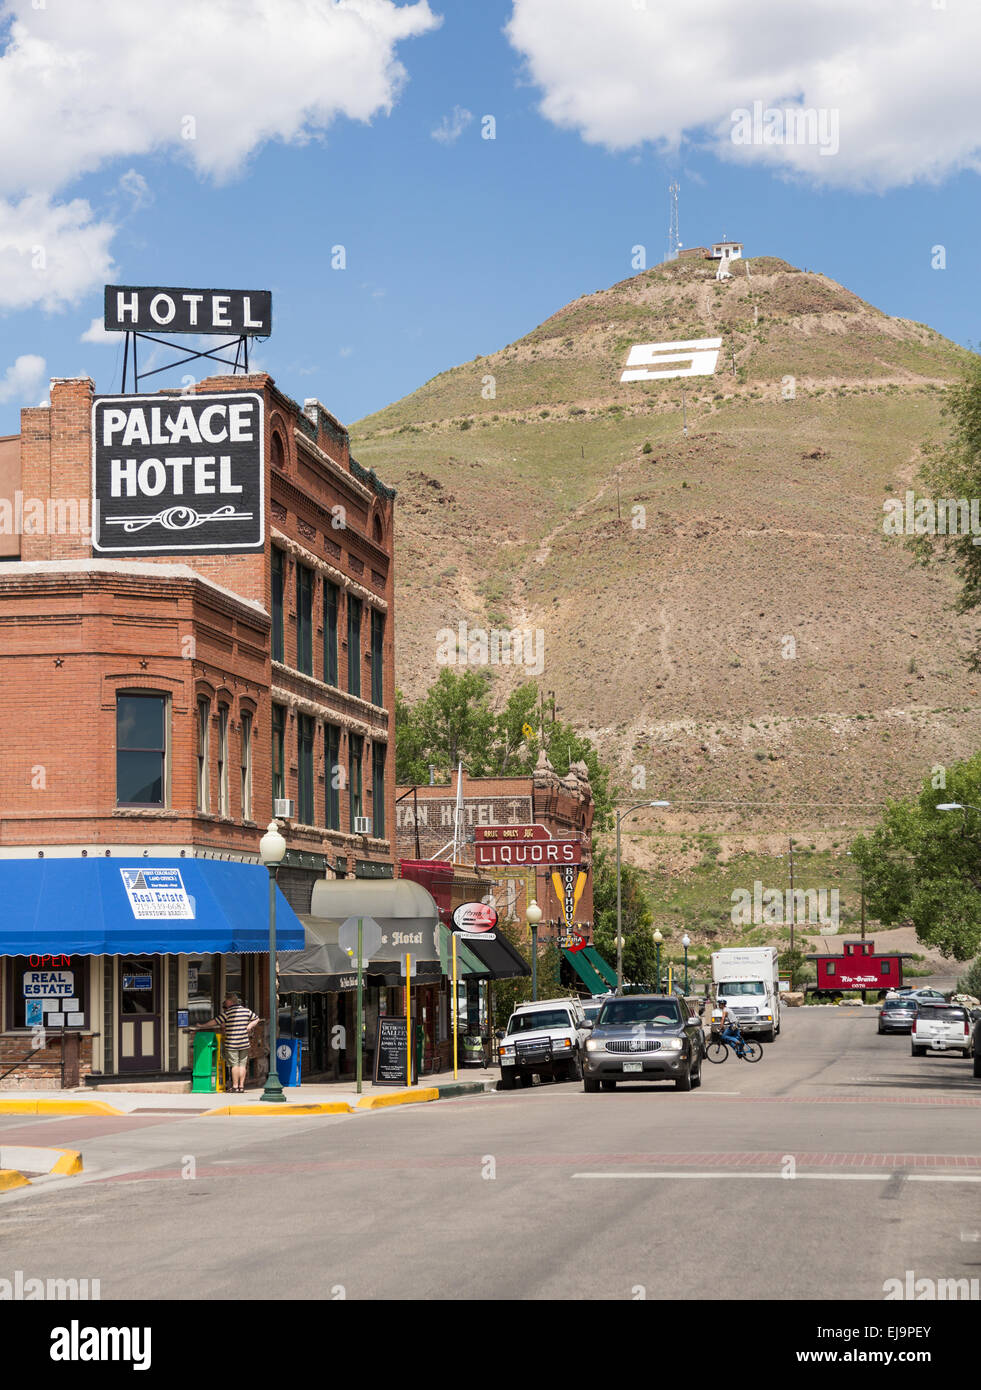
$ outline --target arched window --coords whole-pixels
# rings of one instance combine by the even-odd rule
[[[278,431],[273,431],[271,441],[271,461],[273,466],[281,471],[285,471],[286,467],[286,456],[285,449],[282,437]]]

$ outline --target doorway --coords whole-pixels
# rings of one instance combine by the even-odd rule
[[[118,963],[119,1071],[143,1072],[161,1070],[161,988],[164,957],[121,957]]]

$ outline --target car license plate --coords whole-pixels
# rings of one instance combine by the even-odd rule
[[[514,1057],[502,1057],[501,1062],[502,1066],[509,1066],[514,1065],[515,1061]]]
[[[933,1047],[938,1050],[945,1050],[947,1045],[945,1041],[941,1040],[935,1040],[932,1044]]]
[[[623,1064],[623,1071],[626,1072],[639,1073],[643,1071],[643,1062],[625,1062]]]

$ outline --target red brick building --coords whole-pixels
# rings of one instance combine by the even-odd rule
[[[293,910],[307,914],[314,880],[325,876],[390,877],[394,859],[393,491],[352,458],[345,428],[315,399],[298,406],[265,373],[203,380],[191,393],[257,392],[264,406],[264,549],[250,553],[94,558],[91,527],[93,383],[86,378],[53,381],[49,406],[23,410],[21,435],[0,442],[0,865],[82,858],[258,862],[258,843],[278,801],[295,803],[281,827],[289,845],[278,883]],[[177,1015],[202,1015],[232,986],[264,1015],[266,956],[253,950],[237,952],[78,955],[73,977],[85,982],[68,1013],[82,1034],[81,1074],[170,1074],[187,1068],[189,1047]],[[25,1053],[26,1006],[19,990],[26,966],[10,955],[0,961],[0,1071]],[[44,1068],[0,1083],[39,1086]],[[53,1049],[51,1081],[60,1075],[60,1053]],[[139,979],[143,999],[122,986]]]
[[[592,861],[593,796],[585,763],[574,763],[566,777],[559,777],[543,752],[532,776],[501,778],[472,778],[463,774],[462,823],[457,835],[456,863],[474,865],[474,830],[479,826],[529,824],[543,825],[555,839],[582,838],[582,867],[590,870]],[[411,859],[452,858],[456,798],[455,780],[452,786],[397,787],[396,834],[398,857]],[[558,935],[566,920],[549,871],[541,867],[526,874],[501,869],[500,874],[481,869],[481,876],[493,879],[496,904],[502,917],[523,920],[529,887],[543,911],[541,933],[543,940]],[[591,942],[593,917],[592,876],[590,871],[573,917],[577,930]]]

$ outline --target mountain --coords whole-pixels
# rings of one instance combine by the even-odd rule
[[[508,348],[449,370],[350,430],[358,458],[397,488],[397,678],[408,697],[417,698],[437,676],[440,628],[530,627],[544,632],[543,690],[554,691],[559,715],[591,731],[625,788],[637,787],[636,766],[647,769],[637,796],[806,802],[797,818],[815,827],[863,823],[883,794],[907,791],[935,766],[966,756],[978,748],[980,680],[963,663],[977,623],[950,611],[957,580],[947,569],[917,567],[901,539],[883,534],[883,502],[912,488],[924,441],[941,437],[944,389],[960,375],[966,352],[924,325],[888,316],[825,276],[768,256],[734,262],[731,280],[716,282],[716,263],[686,256],[574,301]],[[713,376],[621,383],[631,345],[721,337]],[[495,687],[501,697],[524,672],[502,667]]]

